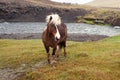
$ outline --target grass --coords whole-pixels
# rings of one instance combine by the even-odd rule
[[[22,64],[29,64],[30,62],[30,65],[32,61],[32,63],[36,62],[36,61],[41,59],[42,55],[40,55],[40,53],[44,53],[44,51],[42,43],[40,40],[0,40],[0,63],[3,63],[1,64],[0,65],[1,68],[6,67],[14,68],[18,67]]]
[[[116,36],[114,37],[113,37],[98,41],[94,42],[80,42],[68,41],[67,44],[67,58],[64,58],[62,53],[61,52],[59,60],[56,67],[57,68],[54,68],[50,65],[46,64],[47,62],[46,58],[46,54],[41,40],[5,40],[0,40],[0,68],[7,68],[7,67],[15,69],[20,67],[22,64],[26,64],[26,68],[32,68],[30,67],[36,64],[36,63],[43,62],[41,65],[34,70],[30,70],[26,72],[22,73],[22,75],[17,77],[17,80],[119,80],[120,78],[120,36]]]

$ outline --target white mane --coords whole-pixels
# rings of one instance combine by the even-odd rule
[[[52,23],[56,25],[60,25],[61,23],[61,19],[59,15],[57,14],[50,14],[52,15],[48,15],[46,18],[46,22],[48,23],[48,22]],[[50,19],[51,17],[51,21]]]

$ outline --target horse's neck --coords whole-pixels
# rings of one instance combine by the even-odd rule
[[[46,27],[45,34],[48,39],[49,33],[49,32],[48,28],[47,29]]]
[[[47,24],[47,27],[45,31],[45,35],[47,40],[51,39],[50,38],[50,34],[49,29]]]

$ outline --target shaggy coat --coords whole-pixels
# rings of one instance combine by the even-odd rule
[[[53,60],[59,56],[59,54],[58,54],[60,49],[63,47],[64,51],[64,56],[66,56],[66,44],[67,32],[67,28],[65,24],[60,22],[62,21],[61,20],[58,14],[51,14],[53,15],[48,15],[46,19],[47,25],[47,26],[42,35],[42,39],[44,46],[45,47],[48,59],[48,63],[50,63],[50,56],[49,49],[50,47],[53,48],[52,57],[53,55]]]

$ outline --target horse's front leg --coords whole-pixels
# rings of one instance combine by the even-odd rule
[[[52,57],[53,55],[53,60],[55,60],[56,56],[55,57],[56,53],[57,48],[55,48],[57,47],[53,48]]]
[[[56,63],[56,55],[55,57],[56,53],[56,49],[58,49],[56,47],[54,48],[53,49],[52,55],[53,59],[51,63],[54,67]]]
[[[49,49],[50,51],[49,47],[45,46],[46,51],[47,55],[47,59],[49,64],[50,64],[50,56]]]
[[[57,60],[59,58],[60,46],[61,45],[57,45],[56,53],[55,53]]]

